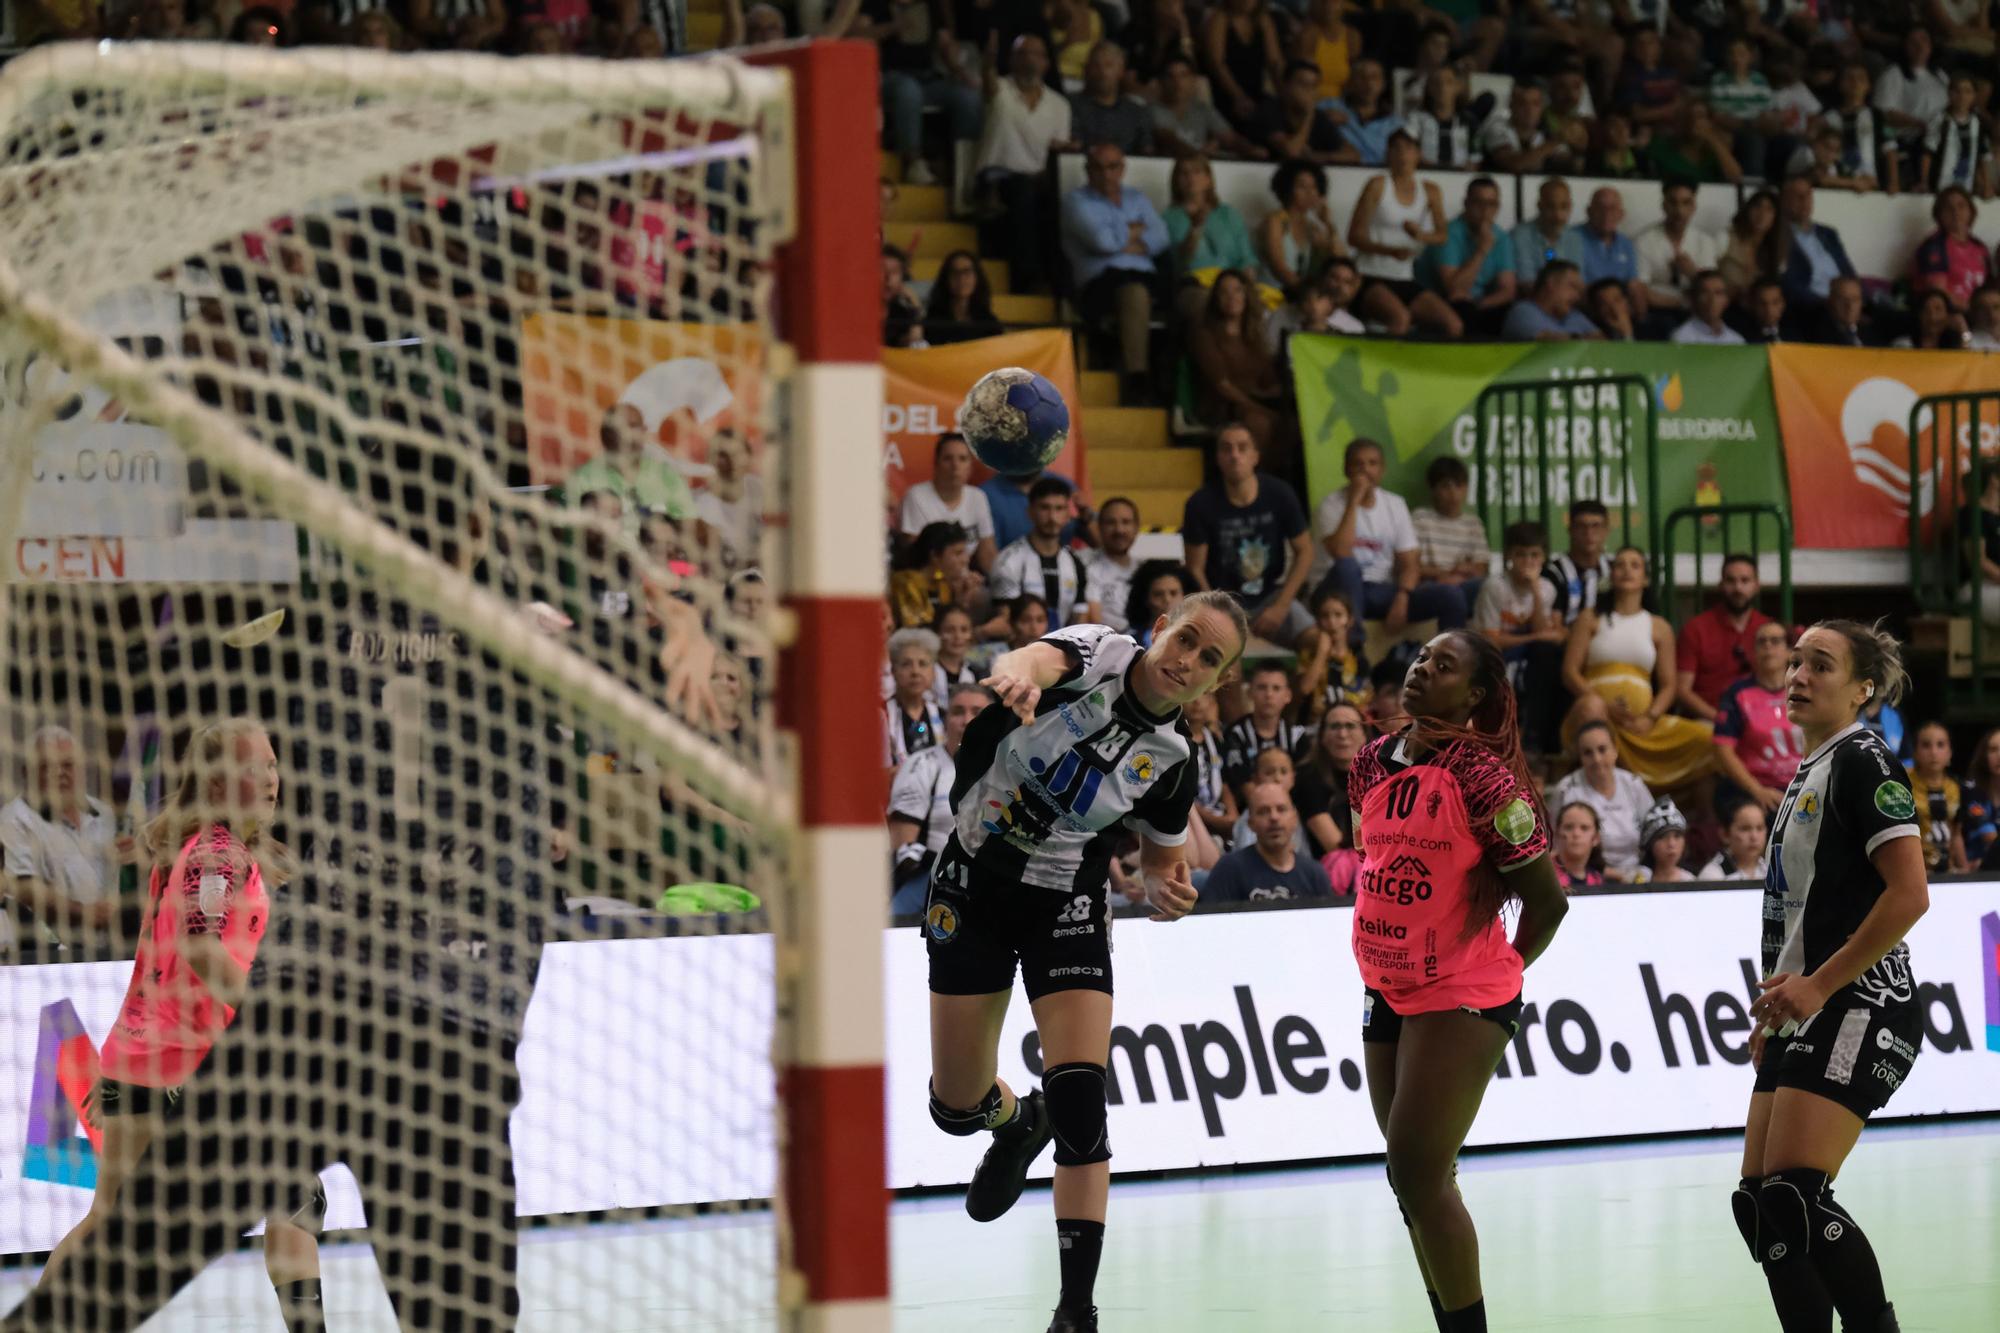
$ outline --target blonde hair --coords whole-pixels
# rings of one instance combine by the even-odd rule
[[[214,783],[232,781],[238,742],[268,739],[267,729],[254,719],[238,717],[210,723],[195,733],[181,754],[181,774],[159,812],[145,826],[142,845],[151,867],[171,868],[185,844],[205,828],[226,821],[225,813],[209,795]],[[233,830],[258,864],[268,885],[282,884],[298,871],[296,856],[265,827],[248,830]]]
[[[1177,159],[1170,174],[1171,203],[1185,207],[1189,200],[1183,198],[1183,171],[1199,168],[1208,178],[1206,203],[1213,207],[1220,203],[1212,165],[1208,157],[1201,153],[1190,153]]]
[[[1883,629],[1881,620],[1866,624],[1848,619],[1831,619],[1818,622],[1809,628],[1822,629],[1839,635],[1849,642],[1851,677],[1872,687],[1860,710],[1865,712],[1869,704],[1879,699],[1887,705],[1895,705],[1903,695],[1908,679],[1900,654],[1900,645],[1893,635]]]

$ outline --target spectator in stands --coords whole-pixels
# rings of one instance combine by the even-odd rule
[[[1654,134],[1648,149],[1648,159],[1654,174],[1670,179],[1676,177],[1703,183],[1725,182],[1735,184],[1743,179],[1744,171],[1734,154],[1727,134],[1715,125],[1704,102],[1689,99],[1683,102],[1672,121]]]
[[[1512,241],[1496,224],[1501,192],[1492,177],[1474,177],[1467,186],[1462,214],[1449,223],[1443,243],[1426,250],[1415,265],[1418,282],[1445,299],[1474,337],[1494,337],[1517,295]]]
[[[1365,55],[1353,62],[1351,74],[1344,95],[1329,104],[1322,102],[1319,107],[1332,118],[1348,144],[1357,151],[1359,164],[1371,166],[1386,165],[1390,135],[1404,129],[1403,119],[1394,112],[1388,93],[1387,76],[1381,60]]]
[[[1986,5],[1978,0],[1930,0],[1925,9],[1926,17],[1938,40],[1948,52],[1975,56],[1990,57],[1996,53],[1996,38],[1993,18]]]
[[[1484,169],[1513,174],[1529,174],[1543,171],[1568,151],[1566,144],[1549,137],[1543,125],[1544,95],[1539,86],[1518,80],[1510,93],[1509,111],[1506,116],[1494,115],[1480,131],[1479,143]]]
[[[1085,317],[1096,324],[1115,318],[1120,344],[1120,368],[1137,398],[1144,399],[1149,366],[1149,325],[1162,277],[1157,261],[1170,247],[1168,227],[1143,191],[1124,189],[1125,155],[1116,144],[1100,143],[1086,150],[1086,184],[1069,192],[1063,200],[1063,245]]]
[[[1932,119],[1923,138],[1918,180],[1919,188],[1936,191],[1953,186],[1990,198],[1991,182],[1987,166],[1990,144],[1976,109],[1976,84],[1970,73],[1962,71],[1951,78],[1947,108]]]
[[[1357,9],[1347,0],[1309,0],[1294,37],[1293,52],[1295,58],[1315,64],[1321,73],[1318,100],[1329,101],[1340,97],[1347,86],[1352,63],[1364,51],[1364,38],[1356,25]]]
[[[1930,31],[1920,23],[1912,25],[1903,37],[1903,59],[1883,69],[1874,97],[1874,109],[1880,113],[1891,142],[1887,145],[1898,157],[1913,164],[1919,161],[1925,136],[1933,121],[1945,111],[1950,97],[1946,76],[1931,65],[1934,44]],[[1898,188],[1892,171],[1888,186],[1892,192]]]
[[[1725,321],[1729,303],[1727,287],[1719,273],[1711,269],[1698,274],[1694,282],[1693,307],[1688,319],[1674,329],[1670,339],[1677,344],[1726,345],[1743,345],[1746,339]]]
[[[1961,186],[1949,185],[1939,192],[1933,202],[1931,213],[1937,228],[1916,250],[1911,287],[1918,291],[1933,289],[1944,293],[1953,309],[1962,313],[1969,308],[1973,293],[1994,278],[1993,259],[1982,242],[1971,233],[1978,212],[1969,194]]]
[[[1788,305],[1801,313],[1816,312],[1826,303],[1836,278],[1852,278],[1855,272],[1837,230],[1814,223],[1814,190],[1810,178],[1794,175],[1785,181],[1780,193],[1781,224],[1788,234],[1786,265],[1781,273]]]
[[[882,295],[884,310],[883,346],[898,348],[919,348],[926,345],[922,306],[910,288],[908,278],[908,257],[896,246],[886,245],[882,248],[881,263]]]
[[[1032,528],[1025,536],[1000,550],[991,572],[992,595],[999,601],[1010,601],[1028,592],[1042,596],[1052,628],[1099,620],[1095,589],[1090,586],[1080,558],[1062,539],[1063,528],[1070,516],[1071,489],[1067,481],[1046,475],[1034,483],[1028,494]],[[983,637],[999,637],[1009,629],[997,617],[982,628]]]
[[[1775,623],[1756,606],[1762,593],[1756,561],[1749,554],[1739,552],[1726,555],[1721,568],[1717,602],[1688,620],[1678,634],[1676,650],[1677,675],[1676,702],[1687,714],[1705,721],[1714,721],[1724,692],[1753,669],[1755,639],[1763,626]]]
[[[954,686],[944,709],[940,744],[919,749],[900,764],[892,780],[887,815],[894,862],[891,916],[915,916],[924,910],[931,869],[954,828],[949,794],[955,773],[953,762],[967,726],[995,697],[986,687],[973,683]]]
[[[785,40],[787,36],[786,19],[783,11],[771,3],[755,3],[744,7],[739,0],[726,0],[724,11],[724,26],[717,49],[765,45]]]
[[[1333,892],[1326,873],[1315,858],[1297,856],[1294,844],[1299,832],[1299,815],[1293,804],[1291,792],[1278,782],[1262,782],[1250,786],[1248,819],[1255,841],[1223,855],[1210,873],[1201,898],[1209,904],[1285,901],[1330,898]]]
[[[1407,127],[1418,143],[1421,164],[1425,167],[1458,170],[1472,170],[1479,151],[1481,120],[1467,101],[1465,84],[1454,67],[1446,65],[1432,71],[1425,79],[1418,107],[1406,117]]]
[[[1911,332],[1894,340],[1891,346],[1932,350],[1962,350],[1967,346],[1968,334],[1964,319],[1953,309],[1946,293],[1938,288],[1928,288],[1916,294],[1913,300]]]
[[[1713,713],[1717,774],[1716,809],[1723,817],[1745,798],[1774,814],[1804,757],[1802,733],[1787,715],[1786,679],[1791,643],[1788,629],[1775,621],[1766,621],[1755,629],[1748,670],[1724,690]],[[1683,681],[1691,674],[1683,670]]]
[[[1259,132],[1258,111],[1272,92],[1271,78],[1282,71],[1282,82],[1289,83],[1292,70],[1284,61],[1275,23],[1262,0],[1227,0],[1210,5],[1201,25],[1202,58],[1218,107],[1254,142],[1265,143],[1265,136]],[[1317,101],[1319,71],[1314,67],[1312,99]],[[1291,152],[1277,152],[1276,157],[1298,156]]]
[[[1319,70],[1309,62],[1295,60],[1285,65],[1278,95],[1260,105],[1243,130],[1248,138],[1276,161],[1302,160],[1318,165],[1358,162],[1360,153],[1350,145],[1330,114],[1318,107]]]
[[[1680,73],[1664,62],[1661,34],[1655,29],[1639,28],[1628,37],[1628,59],[1620,78],[1615,104],[1631,116],[1636,138],[1642,144],[1670,127],[1688,100]]]
[[[1627,342],[1636,340],[1637,334],[1625,285],[1616,279],[1608,278],[1591,285],[1586,291],[1582,309],[1587,318],[1597,326],[1605,340]]]
[[[925,339],[932,347],[1000,335],[1004,331],[1000,321],[994,313],[990,283],[978,257],[969,250],[956,250],[945,257],[930,291],[922,322]]]
[[[1562,810],[1579,803],[1598,816],[1600,847],[1606,865],[1621,878],[1629,878],[1639,866],[1639,825],[1655,798],[1645,782],[1619,764],[1615,735],[1608,723],[1597,721],[1577,728],[1572,744],[1580,766],[1548,789],[1547,807]]]
[[[1571,171],[1584,169],[1596,126],[1594,110],[1582,66],[1574,61],[1559,66],[1549,75],[1543,127],[1550,140],[1560,146],[1546,164],[1550,170]]]
[[[1151,154],[1153,146],[1153,117],[1146,105],[1125,91],[1126,61],[1123,49],[1113,42],[1099,41],[1091,49],[1084,70],[1084,90],[1071,98],[1073,136],[1087,148],[1110,143],[1129,155]]]
[[[1624,111],[1614,107],[1602,119],[1598,143],[1589,159],[1588,174],[1598,177],[1623,180],[1644,178],[1647,174],[1646,164],[1635,145],[1631,117]]]
[[[1784,131],[1784,117],[1775,109],[1771,83],[1755,68],[1756,46],[1748,36],[1740,33],[1728,38],[1723,65],[1712,75],[1707,94],[1708,104],[1715,126],[1730,138],[1734,156],[1748,174],[1760,177],[1767,175],[1771,141]]]
[[[1210,160],[1198,153],[1178,158],[1170,175],[1171,204],[1163,216],[1173,245],[1173,265],[1177,281],[1176,312],[1183,327],[1198,319],[1207,302],[1208,288],[1222,271],[1234,269],[1247,273],[1259,271],[1259,260],[1240,212],[1218,198]]]
[[[1844,276],[1833,280],[1828,298],[1821,310],[1816,334],[1810,341],[1827,346],[1872,347],[1881,345],[1882,341],[1867,310],[1861,281],[1856,277]]]
[[[1853,60],[1843,67],[1839,77],[1837,102],[1821,119],[1819,134],[1832,130],[1840,135],[1840,148],[1836,167],[1814,173],[1825,177],[1823,184],[1863,192],[1879,188],[1896,191],[1898,164],[1894,143],[1880,128],[1881,114],[1868,104],[1869,76],[1867,65]],[[1801,164],[1796,153],[1789,170],[1796,175]]]
[[[1370,736],[1366,714],[1359,705],[1344,700],[1330,705],[1320,719],[1315,742],[1306,761],[1300,766],[1293,790],[1294,805],[1300,810],[1303,827],[1336,894],[1352,893],[1362,857],[1355,843],[1352,812],[1347,791],[1351,762]]]
[[[1258,758],[1267,750],[1278,749],[1294,761],[1303,757],[1310,742],[1311,729],[1288,720],[1287,713],[1293,698],[1286,667],[1280,659],[1262,658],[1251,661],[1243,672],[1251,709],[1226,730],[1223,743],[1225,780],[1237,791],[1240,804],[1244,788],[1255,773]],[[1288,764],[1282,773],[1289,787],[1293,775]]]
[[[1073,93],[1082,87],[1089,55],[1105,36],[1103,17],[1094,6],[1082,0],[1045,0],[1041,8],[1050,36],[1052,58],[1064,89]]]
[[[573,471],[565,480],[561,490],[566,503],[579,503],[584,496],[605,491],[621,503],[619,518],[628,536],[637,537],[642,511],[682,522],[694,517],[693,493],[679,469],[666,457],[647,452],[646,418],[638,405],[620,401],[607,408],[600,419],[598,455]]]
[[[1594,90],[1598,98],[1607,102],[1626,52],[1626,41],[1609,20],[1612,14],[1606,7],[1588,5],[1579,0],[1527,0],[1525,15],[1521,16],[1521,40],[1531,62],[1541,64],[1553,57],[1580,53],[1596,72],[1598,82]]]
[[[1153,142],[1157,151],[1184,160],[1191,155],[1208,155],[1261,158],[1267,155],[1266,150],[1244,138],[1200,91],[1200,80],[1192,57],[1176,52],[1164,57],[1158,75],[1158,92],[1151,106]]]
[[[1119,36],[1127,51],[1131,84],[1136,88],[1151,87],[1156,94],[1160,91],[1157,85],[1165,80],[1169,62],[1177,57],[1189,61],[1195,68],[1195,78],[1200,81],[1198,65],[1200,48],[1183,0],[1141,0],[1131,6],[1134,16]]]
[[[1169,615],[1184,597],[1197,589],[1193,572],[1179,561],[1156,559],[1143,562],[1133,577],[1126,605],[1126,614],[1131,633],[1142,646],[1150,646],[1153,626],[1161,615]]]
[[[970,566],[965,530],[954,522],[935,522],[924,527],[911,542],[891,576],[891,598],[899,627],[929,627],[944,607],[954,605],[972,606],[978,599],[984,582]]]
[[[1973,294],[1969,311],[1967,348],[1984,351],[2000,351],[2000,283],[1989,282]]]
[[[1641,865],[1634,877],[1634,883],[1670,883],[1692,881],[1696,876],[1681,863],[1686,852],[1688,821],[1670,797],[1661,797],[1649,809],[1641,824]]]
[[[1348,240],[1355,250],[1357,267],[1367,282],[1360,299],[1360,315],[1369,322],[1381,325],[1390,336],[1403,336],[1415,321],[1451,340],[1463,335],[1463,321],[1441,295],[1423,288],[1415,276],[1415,258],[1427,247],[1442,245],[1447,237],[1447,219],[1438,185],[1417,177],[1418,147],[1407,131],[1399,128],[1390,135],[1387,153],[1388,174],[1369,179],[1357,201],[1348,227]]]
[[[1408,623],[1435,619],[1440,630],[1463,628],[1469,613],[1463,588],[1454,584],[1424,583],[1419,572],[1417,536],[1406,501],[1381,485],[1385,459],[1381,445],[1361,436],[1348,443],[1343,459],[1347,485],[1325,495],[1315,514],[1315,530],[1333,563],[1315,593],[1328,588],[1341,591],[1364,619],[1380,618],[1392,634],[1400,633]],[[1349,639],[1357,647],[1365,638],[1364,627],[1358,618]]]
[[[899,526],[902,536],[914,537],[932,523],[947,522],[959,525],[965,533],[973,568],[984,574],[990,569],[997,552],[993,511],[987,491],[967,486],[975,459],[963,435],[955,431],[941,434],[934,448],[932,479],[910,485],[901,501]]]
[[[1223,734],[1220,726],[1217,696],[1213,691],[1182,707],[1183,720],[1187,723],[1191,755],[1195,765],[1196,789],[1192,813],[1212,836],[1219,839],[1230,835],[1240,814],[1232,791],[1223,779]]]
[[[2000,843],[2000,728],[1993,728],[1984,733],[1975,747],[1962,789],[1963,801],[1960,822],[1968,866],[1990,870]]]
[[[1270,459],[1272,473],[1288,479],[1299,471],[1296,427],[1288,409],[1288,398],[1262,304],[1244,273],[1231,269],[1216,276],[1201,318],[1189,336],[1189,351],[1193,361],[1199,410],[1211,425],[1237,421],[1250,430],[1260,454]]]
[[[1281,206],[1263,221],[1259,236],[1265,281],[1286,291],[1316,280],[1332,257],[1349,255],[1346,244],[1339,232],[1326,199],[1326,177],[1323,168],[1305,159],[1295,158],[1283,162],[1273,173],[1271,187]]]
[[[1557,259],[1542,267],[1529,297],[1518,301],[1511,308],[1500,332],[1503,339],[1511,341],[1542,341],[1599,338],[1602,331],[1575,306],[1583,285],[1577,266]]]
[[[1601,187],[1592,194],[1585,221],[1574,228],[1581,244],[1582,256],[1579,266],[1584,283],[1591,284],[1606,278],[1614,278],[1625,284],[1635,317],[1643,323],[1650,309],[1645,286],[1640,282],[1637,253],[1632,241],[1619,230],[1626,215],[1620,192],[1613,187]]]
[[[498,0],[490,0],[456,7],[433,0],[412,0],[407,11],[409,31],[424,43],[437,48],[463,50],[481,50],[504,34],[507,22],[506,6]]]
[[[952,687],[963,684],[976,684],[984,674],[974,663],[976,621],[965,607],[954,605],[942,608],[930,627],[939,639],[931,698],[942,708],[947,707]]]
[[[1091,595],[1098,605],[1102,622],[1123,632],[1128,626],[1126,611],[1138,562],[1131,553],[1139,534],[1140,518],[1136,503],[1123,496],[1115,496],[1105,501],[1098,509],[1099,546],[1084,556],[1084,568]]]
[[[1646,556],[1630,545],[1614,555],[1609,590],[1572,625],[1563,667],[1563,680],[1574,699],[1564,732],[1571,733],[1588,720],[1610,722],[1622,762],[1655,789],[1672,791],[1707,776],[1713,766],[1712,726],[1669,713],[1677,691],[1675,642],[1671,624],[1653,612]]]
[[[977,184],[991,206],[1005,218],[1005,241],[1001,248],[1008,258],[1014,291],[1033,292],[1042,286],[1046,274],[1045,239],[1051,230],[1049,219],[1054,177],[1048,162],[1050,151],[1071,145],[1071,104],[1044,83],[1050,57],[1043,37],[1025,33],[1014,40],[1005,79],[988,72],[985,126],[975,161]]]
[[[892,671],[894,692],[884,707],[884,766],[892,770],[900,766],[910,755],[940,743],[943,730],[943,715],[931,698],[938,639],[928,628],[903,628],[889,636],[888,657]]]
[[[1603,502],[1593,499],[1572,500],[1567,510],[1567,527],[1571,548],[1565,553],[1555,555],[1544,564],[1542,577],[1552,585],[1552,607],[1565,626],[1573,624],[1585,608],[1597,605],[1601,591],[1609,586],[1611,559],[1607,551],[1609,514]]]
[[[1503,574],[1485,581],[1475,603],[1470,625],[1500,648],[1516,691],[1524,747],[1537,754],[1554,748],[1553,706],[1559,681],[1561,648],[1566,632],[1554,606],[1554,585],[1542,577],[1549,539],[1540,524],[1523,520],[1509,525],[1503,534]]]
[[[1290,383],[1289,340],[1294,333],[1338,333],[1353,336],[1365,335],[1366,329],[1346,306],[1360,283],[1350,259],[1341,258],[1331,262],[1325,275],[1313,282],[1297,286],[1292,297],[1273,319],[1271,327],[1278,341],[1278,356],[1281,380]],[[1344,298],[1336,288],[1346,288]]]
[[[1958,780],[1949,773],[1952,755],[1949,729],[1934,719],[1918,725],[1915,732],[1913,761],[1907,766],[1926,865],[1932,873],[1964,873],[1968,868],[1961,826],[1962,790]]]
[[[1723,848],[1699,871],[1698,878],[1705,881],[1728,880],[1764,881],[1768,874],[1766,847],[1768,822],[1765,808],[1754,800],[1740,800],[1725,816]]]
[[[847,31],[850,36],[875,41],[880,53],[882,110],[892,149],[904,159],[904,181],[914,185],[932,185],[938,181],[922,153],[922,117],[926,108],[944,109],[953,140],[976,141],[981,135],[981,89],[957,62],[949,5],[940,0],[863,0],[861,19]]]
[[[1316,719],[1331,705],[1343,701],[1365,706],[1373,693],[1367,660],[1352,644],[1351,634],[1355,621],[1354,610],[1340,590],[1323,586],[1312,594],[1313,626],[1301,634],[1295,645],[1298,656],[1296,683],[1298,697],[1297,716],[1302,722]]]
[[[1698,190],[1690,180],[1669,178],[1662,188],[1662,220],[1640,232],[1634,244],[1639,266],[1639,278],[1647,290],[1649,307],[1656,311],[1684,312],[1689,308],[1692,283],[1700,272],[1717,268],[1723,251],[1720,239],[1694,225]]]
[[[1602,853],[1602,823],[1600,814],[1590,805],[1574,801],[1559,807],[1552,859],[1559,881],[1566,892],[1604,886],[1608,871]]]
[[[1481,587],[1490,572],[1492,555],[1483,522],[1464,508],[1469,489],[1469,470],[1458,457],[1448,454],[1435,459],[1425,471],[1432,504],[1413,510],[1412,524],[1418,539],[1419,577],[1424,582],[1457,585],[1462,590],[1468,609],[1477,603]]]
[[[1783,285],[1777,278],[1767,276],[1755,280],[1738,317],[1738,330],[1749,344],[1757,345],[1793,341],[1795,337],[1786,307]]]
[[[230,25],[227,40],[233,44],[269,47],[289,47],[295,44],[284,16],[274,9],[260,5],[240,11]]]
[[[1790,231],[1778,225],[1778,195],[1770,189],[1760,189],[1739,207],[1731,223],[1722,252],[1716,265],[1734,295],[1742,298],[1759,280],[1777,277],[1785,268]]]
[[[1569,224],[1572,208],[1572,197],[1568,183],[1559,177],[1551,177],[1541,184],[1537,193],[1537,209],[1535,218],[1521,222],[1513,229],[1514,263],[1517,285],[1533,286],[1545,264],[1560,260],[1580,268],[1583,255],[1582,239]]]
[[[1045,636],[1052,629],[1047,601],[1042,596],[1032,593],[1025,593],[1006,604],[1008,616],[1007,648],[1011,650],[1024,647]]]
[[[1217,479],[1191,494],[1184,507],[1182,535],[1185,557],[1200,589],[1227,591],[1244,604],[1254,634],[1287,648],[1312,621],[1297,599],[1311,563],[1311,544],[1304,510],[1291,486],[1279,477],[1259,470],[1260,453],[1252,431],[1240,422],[1229,423],[1218,432],[1213,450]]]
[[[1767,148],[1768,172],[1782,177],[1784,167],[1798,143],[1804,140],[1810,127],[1824,111],[1823,105],[1803,77],[1803,64],[1798,52],[1788,47],[1772,49],[1766,64],[1772,90],[1772,109],[1777,119],[1778,131]]]
[[[118,916],[118,862],[132,860],[131,838],[119,835],[113,809],[86,791],[79,746],[68,730],[54,725],[42,727],[30,738],[28,781],[25,793],[0,808],[0,881],[6,901],[0,909],[0,956],[12,959],[17,947],[16,916],[24,914],[40,925],[43,941],[77,940],[112,927]]]

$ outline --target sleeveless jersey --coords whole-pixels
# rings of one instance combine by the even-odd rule
[[[196,1069],[236,1011],[213,996],[185,959],[184,949],[195,936],[218,935],[231,958],[247,971],[253,963],[269,920],[269,902],[258,866],[251,855],[225,826],[211,825],[187,841],[167,875],[154,868],[150,883],[151,919],[141,943],[120,1016],[101,1050],[101,1075],[120,1082],[159,1088],[180,1086]]]
[[[1472,873],[1485,861],[1504,873],[1522,867],[1548,852],[1548,830],[1533,795],[1496,755],[1478,745],[1460,741],[1412,762],[1399,734],[1373,741],[1358,754],[1349,775],[1349,798],[1355,813],[1355,840],[1363,855],[1352,928],[1352,945],[1364,983],[1381,992],[1395,1012],[1408,1015],[1462,1007],[1486,1008],[1508,1002],[1520,993],[1523,964],[1497,914],[1468,939],[1466,918]]]
[[[1033,724],[1025,724],[1008,708],[994,703],[969,725],[959,748],[951,796],[957,839],[979,869],[1001,878],[1063,892],[1097,892],[1107,881],[1109,860],[1119,824],[1161,845],[1184,843],[1197,778],[1186,727],[1178,711],[1166,716],[1150,713],[1138,702],[1130,680],[1142,651],[1133,639],[1099,624],[1062,629],[1039,641],[1062,649],[1071,666],[1061,681],[1042,692]]]

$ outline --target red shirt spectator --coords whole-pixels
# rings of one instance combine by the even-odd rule
[[[1955,185],[1940,192],[1934,202],[1933,215],[1939,226],[1917,249],[1913,269],[1913,286],[1920,290],[1933,287],[1944,291],[1957,311],[1967,310],[1973,293],[1993,277],[1992,260],[1982,242],[1970,233],[1975,209],[1968,193]]]
[[[1731,683],[1752,672],[1756,629],[1772,620],[1755,609],[1760,590],[1756,564],[1748,555],[1731,555],[1725,558],[1720,585],[1721,603],[1693,617],[1681,630],[1677,640],[1678,703],[1703,720],[1714,721],[1718,702]]]

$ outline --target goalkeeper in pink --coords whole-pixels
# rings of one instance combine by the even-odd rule
[[[277,762],[269,736],[255,721],[233,719],[206,726],[189,742],[181,783],[145,833],[150,863],[149,914],[122,1009],[100,1055],[99,1078],[84,1107],[87,1124],[102,1141],[92,1208],[54,1250],[38,1284],[53,1291],[67,1262],[116,1205],[121,1188],[158,1136],[183,1114],[182,1092],[240,1006],[271,909],[265,882],[282,883],[296,868],[291,852],[271,834],[279,793]],[[321,1327],[316,1232],[325,1207],[314,1181],[312,1198],[291,1219],[268,1218],[265,1237],[266,1266],[294,1332]]]

